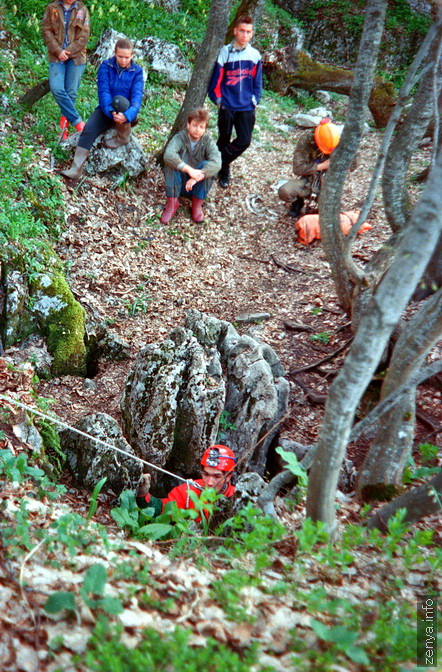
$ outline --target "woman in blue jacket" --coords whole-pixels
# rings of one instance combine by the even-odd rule
[[[123,38],[117,41],[115,47],[115,55],[101,64],[98,70],[97,80],[99,104],[87,122],[80,136],[71,168],[65,171],[60,171],[62,175],[70,179],[78,179],[81,175],[90,150],[97,137],[115,125],[117,133],[105,142],[107,147],[114,148],[128,144],[131,132],[131,128],[134,124],[142,103],[143,91],[143,69],[133,61],[133,46],[129,39]]]

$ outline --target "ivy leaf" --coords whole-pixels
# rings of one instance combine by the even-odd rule
[[[57,613],[63,609],[71,610],[75,610],[75,597],[74,593],[68,592],[55,592],[50,595],[47,600],[43,607],[46,612],[50,614],[54,614]]]

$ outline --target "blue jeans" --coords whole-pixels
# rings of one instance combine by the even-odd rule
[[[185,186],[187,182],[190,178],[188,174],[178,170],[176,170],[166,165],[164,169],[166,197],[177,197],[181,196],[194,197],[204,200],[208,194],[213,182],[212,178],[206,178],[206,179],[196,183],[190,191],[186,191]],[[202,161],[196,168],[201,170],[208,161]]]
[[[61,111],[61,114],[67,118],[70,124],[74,126],[81,122],[81,117],[75,107],[75,103],[81,78],[85,68],[85,64],[79,65],[75,65],[73,58],[63,62],[49,62],[49,79],[50,89]]]

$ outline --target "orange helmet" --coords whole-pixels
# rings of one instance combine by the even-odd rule
[[[229,472],[234,469],[236,461],[235,455],[231,449],[224,445],[218,444],[209,447],[204,453],[201,460],[201,465],[216,468],[222,471]]]
[[[340,139],[340,133],[338,127],[332,123],[328,116],[320,121],[320,123],[316,128],[314,132],[314,137],[318,147],[323,153],[328,155],[332,153],[335,148],[338,144]]]

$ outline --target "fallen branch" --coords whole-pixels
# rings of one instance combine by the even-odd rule
[[[376,528],[383,532],[388,529],[388,521],[401,507],[407,510],[403,521],[410,522],[415,522],[434,513],[441,512],[442,508],[442,470],[426,483],[422,485],[413,488],[387,504],[370,517],[368,524],[369,529]]]
[[[352,337],[345,342],[345,343],[332,353],[326,357],[320,360],[318,360],[312,364],[289,371],[288,375],[292,377],[297,374],[302,372],[314,369],[326,362],[331,360],[347,348],[354,338]]]
[[[36,85],[27,91],[20,97],[18,102],[24,106],[29,109],[50,91],[49,80],[50,79],[46,79]]]
[[[321,276],[315,274],[311,271],[298,268],[290,264],[287,264],[276,259],[272,253],[270,257],[274,264],[279,268],[287,272],[292,273],[296,273],[305,274],[311,277],[322,280]]]

